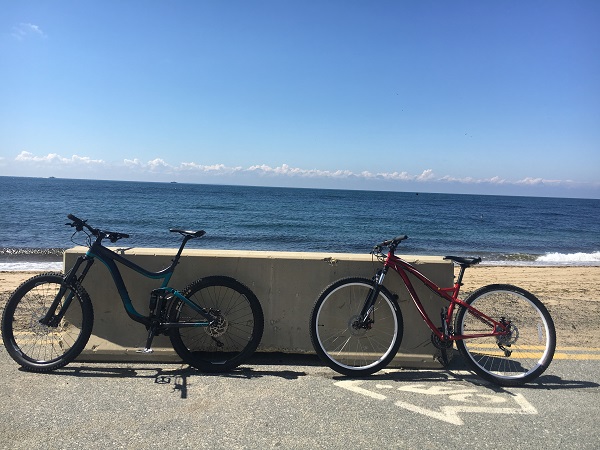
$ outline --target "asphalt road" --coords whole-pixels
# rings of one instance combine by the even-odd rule
[[[407,369],[385,371],[364,379],[345,378],[322,366],[314,356],[258,355],[247,365],[227,375],[203,375],[184,366],[169,364],[74,363],[51,374],[34,374],[20,370],[0,344],[0,391],[2,402],[0,421],[0,448],[16,449],[197,448],[225,449],[240,448],[362,449],[367,448],[465,448],[600,449],[600,357],[589,360],[572,351],[569,356],[557,359],[536,383],[520,388],[499,388],[483,382],[455,362],[452,371]]]

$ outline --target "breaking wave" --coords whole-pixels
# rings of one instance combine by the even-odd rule
[[[550,264],[555,265],[600,265],[600,251],[590,253],[584,253],[580,252],[574,253],[548,253],[542,256],[540,256],[536,259],[536,263]]]

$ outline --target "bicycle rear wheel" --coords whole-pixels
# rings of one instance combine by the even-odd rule
[[[544,305],[532,294],[525,290],[511,285],[490,285],[476,291],[464,301],[494,320],[510,322],[510,332],[506,336],[475,338],[456,341],[458,349],[475,372],[484,378],[501,386],[517,386],[533,380],[546,370],[553,358],[556,342],[555,328],[551,317]],[[490,325],[479,319],[466,308],[460,308],[455,320],[455,333],[462,334],[490,333],[493,329]]]
[[[363,278],[348,278],[337,281],[325,289],[317,300],[312,310],[310,324],[310,334],[314,349],[323,362],[339,373],[351,376],[362,376],[372,374],[387,366],[397,353],[403,335],[403,324],[400,310],[392,295],[381,285],[371,316],[373,321],[368,329],[355,327],[355,322],[359,316],[366,300],[375,287],[374,282]]]
[[[1,326],[3,342],[10,356],[25,369],[37,372],[47,372],[62,367],[75,359],[84,348],[89,339],[93,325],[93,309],[88,294],[80,285],[66,285],[62,275],[58,273],[46,273],[34,277],[26,281],[16,290],[7,303],[3,314]],[[62,288],[64,293],[57,310],[59,311],[65,299],[74,295],[66,314],[56,326],[47,326],[40,323]]]
[[[218,319],[212,325],[204,327],[184,327],[171,329],[169,335],[173,347],[181,358],[187,363],[203,372],[223,372],[228,371],[245,362],[254,352],[260,343],[264,328],[264,318],[260,303],[250,289],[238,281],[228,277],[209,277],[192,282],[183,292],[186,298],[216,315]],[[171,308],[169,315],[169,322],[180,322],[207,321],[204,317],[180,299],[176,299]]]

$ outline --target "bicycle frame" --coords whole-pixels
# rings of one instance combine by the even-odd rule
[[[182,251],[190,237],[185,236],[176,255],[169,266],[157,272],[153,272],[146,269],[105,247],[101,243],[102,237],[97,237],[84,256],[78,257],[75,264],[65,276],[66,286],[70,285],[75,281],[81,283],[96,259],[100,260],[107,268],[111,275],[127,314],[132,320],[144,324],[147,328],[156,324],[151,315],[145,316],[139,313],[134,307],[118,267],[116,263],[120,263],[147,278],[164,280],[159,289],[180,299],[204,317],[206,321],[168,323],[159,323],[162,328],[185,327],[207,327],[216,319],[212,314],[185,297],[177,290],[168,286],[168,285],[181,256]],[[40,322],[49,325],[58,324],[66,312],[73,297],[73,292],[67,297],[59,312],[55,315],[59,303],[64,294],[64,289],[60,289],[53,304],[49,309],[46,315]],[[78,277],[77,273],[85,262],[85,266]]]
[[[432,331],[441,341],[448,340],[452,341],[490,336],[502,336],[508,333],[507,324],[495,320],[458,298],[463,277],[466,267],[462,265],[458,279],[451,288],[442,288],[422,274],[416,267],[395,255],[393,250],[390,250],[385,260],[383,269],[379,271],[376,281],[380,286],[390,267],[400,275],[421,317]],[[442,331],[433,323],[426,311],[408,275],[410,273],[439,297],[448,301],[449,305],[446,312],[442,317]],[[493,331],[489,333],[467,334],[455,334],[456,330],[452,330],[452,318],[457,306],[467,308],[469,312],[481,321],[489,325]]]

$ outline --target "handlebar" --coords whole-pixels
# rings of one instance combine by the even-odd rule
[[[398,236],[393,239],[384,241],[374,246],[372,252],[370,253],[376,254],[381,252],[383,248],[389,247],[391,251],[394,251],[399,244],[404,240],[408,239],[408,235],[401,235],[399,236]]]
[[[129,238],[130,236],[124,233],[105,231],[95,228],[94,228],[87,224],[87,220],[83,220],[78,218],[72,214],[68,214],[67,218],[72,222],[64,224],[75,228],[77,232],[83,231],[85,227],[93,236],[101,239],[105,238],[109,239],[112,244],[123,238]]]
[[[72,214],[68,214],[67,218],[72,222],[64,224],[75,228],[77,233],[85,230],[86,228],[90,233],[90,234],[101,240],[107,238],[113,243],[117,242],[119,239],[131,237],[128,234],[103,230],[94,228],[87,224],[87,220],[80,219]],[[184,236],[184,244],[190,239],[201,237],[205,235],[205,231],[201,230],[195,231],[190,231],[179,229],[171,229],[170,232],[177,232]]]

